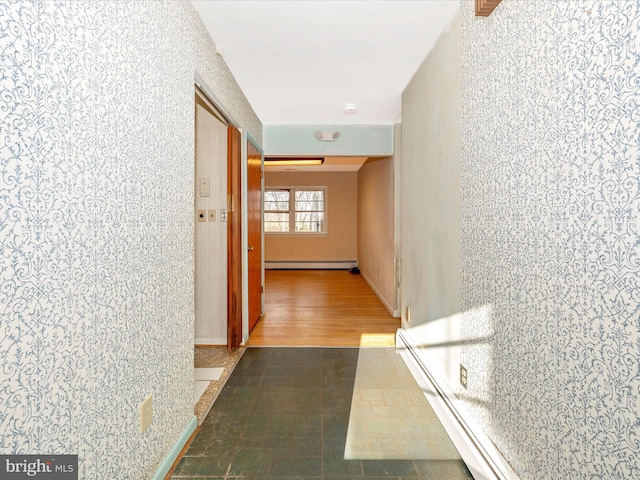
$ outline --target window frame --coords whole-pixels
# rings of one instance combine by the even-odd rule
[[[298,237],[319,237],[328,236],[328,190],[327,186],[278,186],[272,185],[270,186],[265,186],[265,192],[263,203],[264,219],[264,232],[265,236]],[[295,231],[296,220],[295,199],[297,191],[323,191],[323,210],[322,231],[319,232]],[[287,212],[289,220],[289,231],[285,232],[269,231],[266,228],[266,214],[271,213],[285,213],[284,211],[272,210],[267,210],[265,206],[267,196],[266,192],[271,191],[282,191],[289,190],[289,208]]]

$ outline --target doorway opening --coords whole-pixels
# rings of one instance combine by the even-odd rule
[[[262,210],[262,151],[256,142],[246,133],[239,130],[214,104],[200,88],[196,87],[195,98],[195,141],[194,206],[196,219],[195,226],[195,345],[227,346],[230,350],[239,348],[262,313],[263,271]]]
[[[228,187],[227,175],[228,135],[229,122],[200,89],[196,88],[195,95],[195,126],[194,197],[194,292],[195,310],[194,343],[198,345],[227,345],[227,318],[228,314],[227,299],[228,215],[227,193]]]
[[[356,331],[374,335],[377,326],[385,325],[376,333],[385,334],[389,324],[400,327],[399,289],[400,225],[398,218],[399,200],[397,183],[399,159],[392,157],[325,157],[316,164],[291,166],[273,162],[265,166],[265,317],[254,331],[248,345],[266,344],[269,337],[274,345],[300,344],[305,345],[318,344],[320,330],[328,336],[323,341],[326,346],[347,342],[353,347],[361,344],[349,337]],[[331,287],[324,284],[326,277],[342,274],[363,284],[373,302],[362,311],[380,308],[380,318],[368,318],[366,312],[358,318],[347,319],[337,308],[343,299],[344,290],[326,294]],[[287,304],[301,308],[296,311],[314,338],[303,332],[296,333],[301,326],[292,321],[288,324],[283,320],[293,312],[287,312]],[[324,312],[332,308],[335,320],[333,327]],[[304,280],[295,277],[305,270],[309,277]],[[286,278],[297,288],[286,289]],[[329,299],[324,306],[315,300]],[[359,274],[348,274],[356,266]],[[315,274],[318,285],[310,280]],[[338,286],[343,280],[333,279]],[[273,328],[273,333],[267,333],[266,328]],[[329,323],[321,324],[324,317]],[[256,335],[265,335],[261,340]]]

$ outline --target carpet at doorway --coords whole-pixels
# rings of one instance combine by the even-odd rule
[[[217,397],[245,350],[244,346],[231,352],[227,348],[213,347],[205,347],[195,346],[194,351],[194,365],[195,369],[194,378],[194,396],[198,399],[194,408],[194,412],[198,420],[198,426],[202,423],[207,414],[211,409]],[[205,386],[203,393],[197,392],[198,388]],[[204,377],[216,377],[219,371],[219,375],[217,379],[210,379]]]

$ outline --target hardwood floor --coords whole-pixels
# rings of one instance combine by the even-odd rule
[[[400,318],[393,318],[360,274],[351,274],[348,270],[266,270],[265,315],[259,320],[248,341],[248,346],[343,346],[348,347],[371,346],[394,346],[394,333],[400,326]]]

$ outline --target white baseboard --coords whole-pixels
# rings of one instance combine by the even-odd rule
[[[394,309],[384,296],[380,292],[372,281],[361,271],[361,275],[370,287],[378,297],[384,305],[385,307],[394,318],[400,318],[401,314],[400,310]]]
[[[475,480],[519,480],[518,476],[511,468],[506,460],[476,423],[470,417],[449,386],[435,372],[434,368],[406,329],[398,329],[396,336],[396,350],[401,355],[451,439],[463,460],[472,474]]]
[[[194,340],[194,344],[197,345],[207,345],[222,346],[226,346],[227,344],[227,338],[220,337],[220,338],[197,337]]]
[[[349,269],[357,265],[357,261],[354,260],[350,261],[265,261],[265,269]]]

